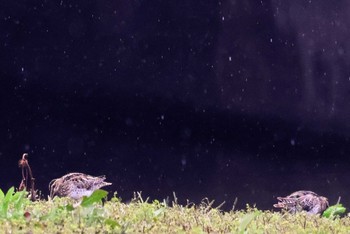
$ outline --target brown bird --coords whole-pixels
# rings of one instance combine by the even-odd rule
[[[96,190],[102,187],[107,186],[113,184],[105,181],[105,176],[100,176],[96,177],[81,173],[70,173],[59,178],[55,179],[51,181],[49,185],[50,195],[51,199],[55,196],[64,197],[69,197],[78,200],[85,196],[89,196]]]
[[[317,194],[311,191],[306,191],[302,190],[293,193],[286,197],[277,197],[278,201],[278,203],[273,205],[276,208],[280,208],[286,210],[291,213],[294,214],[298,212],[305,211],[310,214],[321,214],[329,205],[328,200],[326,197],[320,196]]]

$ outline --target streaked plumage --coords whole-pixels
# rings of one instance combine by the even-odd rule
[[[278,203],[273,205],[275,206],[273,207],[280,208],[281,208],[293,214],[298,212],[305,211],[310,214],[320,214],[329,206],[328,199],[325,197],[320,196],[317,194],[311,191],[306,191],[302,190],[293,193],[286,197],[277,197],[278,201]]]
[[[100,176],[96,177],[88,175],[81,173],[70,173],[59,178],[55,179],[51,181],[49,185],[50,195],[51,199],[55,196],[64,197],[69,197],[78,200],[85,196],[89,196],[96,190],[102,187],[107,186],[112,184],[105,181],[105,176]]]

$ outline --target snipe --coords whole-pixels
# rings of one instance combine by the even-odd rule
[[[102,187],[107,186],[113,184],[105,181],[105,176],[100,176],[96,177],[81,173],[69,173],[59,178],[52,180],[49,185],[50,195],[51,199],[55,196],[64,197],[69,197],[73,199],[78,200],[85,196],[89,196],[96,190]]]
[[[284,197],[277,197],[278,201],[278,203],[273,205],[275,206],[273,207],[284,209],[293,214],[298,212],[305,211],[310,214],[321,214],[329,205],[328,200],[326,197],[320,196],[314,192],[310,191],[301,190],[293,193],[288,196]]]

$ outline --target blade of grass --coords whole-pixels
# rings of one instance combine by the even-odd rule
[[[257,210],[256,212],[247,214],[241,219],[239,227],[239,233],[243,234],[246,230],[248,226],[259,214],[259,213]]]

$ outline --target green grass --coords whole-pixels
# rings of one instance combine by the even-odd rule
[[[249,207],[245,210],[224,212],[212,207],[212,203],[205,199],[201,204],[184,206],[174,203],[169,205],[165,202],[143,200],[140,194],[136,194],[130,203],[124,203],[116,196],[107,201],[102,202],[108,193],[100,189],[88,198],[84,198],[80,205],[74,204],[71,200],[64,198],[57,198],[47,201],[43,200],[32,202],[27,199],[24,192],[15,193],[12,188],[5,194],[0,191],[0,227],[1,233],[350,233],[350,218],[346,216],[342,218],[335,216],[329,218],[309,215],[302,213],[295,215],[284,213],[268,211],[261,211]]]

